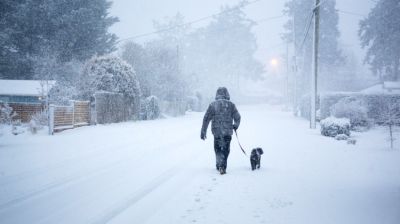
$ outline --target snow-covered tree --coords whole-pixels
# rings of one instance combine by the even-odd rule
[[[181,106],[172,108],[172,114],[181,114],[185,111],[178,109],[184,107],[185,97],[189,94],[187,86],[188,82],[185,77],[179,69],[177,52],[175,47],[169,47],[170,45],[165,45],[163,40],[156,40],[147,43],[143,46],[133,43],[126,43],[123,47],[121,55],[128,63],[134,66],[139,81],[141,86],[142,94],[143,98],[153,95],[162,101],[169,102],[167,103]]]
[[[217,14],[208,26],[198,29],[188,36],[184,63],[184,70],[186,74],[191,74],[190,79],[194,88],[209,96],[213,95],[218,86],[227,86],[232,94],[240,93],[240,84],[242,79],[260,79],[264,71],[261,63],[253,57],[257,49],[257,45],[255,36],[252,31],[255,22],[249,19],[239,5],[231,7],[222,7],[221,10],[225,13]],[[246,4],[245,0],[239,4]]]
[[[380,75],[381,79],[385,80],[400,81],[400,5],[399,0],[379,0],[369,14],[368,17],[360,22],[359,36],[361,40],[361,45],[363,48],[367,48],[367,53],[364,61],[369,64],[373,72]]]
[[[133,42],[128,42],[122,46],[121,58],[134,67],[137,76],[140,84],[142,96],[147,97],[151,95],[153,86],[151,85],[154,81],[154,77],[152,77],[151,73],[153,65],[150,64],[148,53],[149,53],[143,46]]]
[[[88,1],[76,0],[20,0],[14,1],[6,0],[0,2],[0,56],[6,60],[1,60],[0,73],[0,77],[10,79],[33,78],[35,71],[35,58],[45,55],[53,55],[61,62],[67,62],[74,59],[81,60],[85,60],[96,54],[105,54],[114,50],[116,36],[108,32],[108,28],[118,20],[108,15],[108,11],[112,4],[107,0],[92,0]]]
[[[104,56],[96,56],[89,60],[85,65],[81,79],[79,88],[85,99],[89,99],[96,91],[102,91],[120,93],[124,95],[135,99],[139,99],[141,94],[139,82],[134,71],[133,67],[118,57],[110,55]]]
[[[48,82],[51,80],[56,82],[54,86],[50,90],[50,92],[46,91],[43,92],[48,93],[50,102],[61,105],[69,104],[69,101],[72,100],[77,99],[79,95],[77,88],[80,80],[80,76],[82,72],[83,63],[77,60],[73,60],[68,62],[63,63],[58,61],[54,55],[44,55],[46,56],[37,57],[35,58],[34,73],[34,79],[41,80],[44,89],[48,88]]]
[[[187,83],[179,68],[178,59],[176,48],[172,47],[172,48],[165,46],[162,41],[154,41],[146,44],[145,48],[147,52],[149,62],[151,66],[151,69],[148,74],[154,79],[151,83],[152,89],[152,95],[159,97],[159,99],[171,102],[179,103],[184,101],[186,95],[188,90],[187,87]]]

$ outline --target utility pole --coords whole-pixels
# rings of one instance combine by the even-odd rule
[[[289,65],[289,41],[287,41],[286,44],[286,83],[285,87],[286,101],[286,105],[287,109],[289,109],[291,101],[290,99],[289,88],[289,70],[290,72]]]
[[[296,38],[295,19],[295,13],[293,13],[292,27],[293,37],[293,55],[294,53],[293,60],[293,112],[297,117],[297,94],[298,96],[297,84],[298,80],[297,79],[297,53]]]
[[[310,128],[315,130],[316,126],[316,111],[317,93],[318,89],[317,88],[318,78],[318,60],[319,38],[319,25],[320,13],[319,15],[320,0],[316,0],[315,2],[314,15],[315,13],[314,27],[314,31],[313,52],[312,74],[311,81],[311,101],[310,122]]]
[[[177,72],[179,76],[180,70],[180,53],[179,44],[177,44],[176,47],[176,54],[177,62],[176,60],[177,66],[176,64],[177,68]]]

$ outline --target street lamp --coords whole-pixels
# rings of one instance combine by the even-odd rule
[[[276,58],[272,58],[270,61],[270,65],[273,67],[277,67],[279,63],[277,59]]]

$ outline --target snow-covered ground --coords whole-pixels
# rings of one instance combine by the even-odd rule
[[[251,172],[249,160],[241,153],[234,136],[226,175],[221,176],[215,171],[212,134],[208,131],[208,139],[204,142],[199,139],[203,113],[191,113],[184,117],[159,120],[84,127],[59,133],[54,136],[24,134],[17,136],[7,135],[0,137],[0,223],[8,224],[15,223],[157,223],[279,223],[308,224],[312,223],[335,224],[400,224],[400,145],[398,140],[393,150],[389,148],[388,133],[383,127],[356,134],[357,145],[348,145],[344,142],[321,136],[318,130],[308,130],[308,122],[271,106],[259,105],[255,106],[237,106],[243,118],[238,134],[242,144],[249,152],[251,148],[259,146],[265,149],[260,170]]]

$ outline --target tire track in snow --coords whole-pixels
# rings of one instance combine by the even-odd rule
[[[66,178],[56,181],[47,184],[42,186],[41,189],[36,189],[30,192],[18,197],[12,199],[0,204],[0,212],[12,206],[16,205],[25,201],[42,195],[48,193],[52,190],[63,187],[63,186],[74,182],[78,182],[90,179],[102,174],[106,172],[115,167],[124,165],[129,162],[130,163],[141,160],[143,155],[146,154],[146,151],[143,151],[139,154],[132,154],[127,157],[123,157],[106,165],[101,166],[97,169],[88,172],[83,174],[78,172],[78,174],[72,175]],[[169,147],[173,147],[182,143],[176,142],[178,143],[174,143]],[[156,150],[164,147],[155,147],[150,150]],[[128,160],[133,157],[137,158],[134,160]]]
[[[55,170],[56,169],[61,169],[71,165],[72,161],[74,166],[77,163],[83,163],[92,158],[99,157],[113,153],[106,149],[112,146],[111,144],[109,145],[101,147],[101,150],[98,150],[99,147],[93,146],[95,149],[84,155],[77,156],[73,156],[67,159],[51,164],[49,164],[26,171],[21,172],[16,174],[7,176],[3,176],[0,181],[0,185],[3,186],[9,185],[22,180],[27,177],[30,178],[44,174]]]
[[[74,215],[76,206],[87,207],[89,208],[104,203],[104,199],[98,197],[98,195],[108,194],[104,192],[117,191],[123,191],[126,196],[122,198],[118,196],[113,205],[103,208],[103,212],[99,213],[97,210],[95,214],[89,213],[77,220],[85,219],[84,223],[93,223],[89,220],[97,220],[92,222],[105,223],[103,220],[109,217],[110,221],[132,205],[139,201],[169,180],[181,172],[184,161],[187,161],[189,157],[195,157],[192,152],[187,154],[184,158],[170,164],[168,167],[173,167],[159,174],[161,172],[154,173],[154,175],[150,173],[151,177],[140,187],[132,193],[126,190],[126,186],[130,185],[131,178],[126,178],[126,174],[119,175],[118,181],[109,182],[96,192],[91,192],[81,197],[79,201],[75,201],[68,205],[58,209],[53,212],[51,211],[45,211],[48,212],[47,216],[31,223],[51,223],[60,222],[58,217],[70,217]],[[168,154],[175,153],[181,150],[192,143],[188,142],[184,142],[180,141],[173,144],[181,146],[176,148],[172,151],[164,151]],[[129,206],[126,198],[132,199],[133,195],[142,195],[135,200],[135,202],[129,203]],[[140,159],[144,161],[150,161],[156,164],[161,161],[148,160]],[[164,160],[166,156],[161,156],[157,159]],[[111,203],[108,200],[106,205]],[[162,146],[163,149],[168,146]],[[113,172],[117,173],[121,174],[121,172]],[[174,147],[171,144],[169,147]],[[121,208],[125,208],[122,211]],[[156,147],[157,149],[161,147]],[[140,193],[136,192],[140,191]],[[147,184],[152,183],[154,184]]]
[[[176,167],[171,168],[151,181],[140,189],[131,195],[124,201],[121,202],[117,205],[113,207],[108,211],[106,211],[104,215],[100,217],[95,221],[91,222],[93,224],[103,224],[107,223],[123,212],[131,206],[139,201],[158,188],[163,184],[174,176],[179,172],[179,166],[174,166]]]
[[[127,143],[120,144],[116,146],[111,143],[106,145],[100,144],[100,148],[98,144],[90,147],[95,149],[86,152],[85,154],[77,156],[72,156],[69,158],[58,162],[35,168],[15,174],[6,176],[2,176],[0,179],[0,186],[4,186],[9,185],[22,180],[27,177],[30,178],[41,175],[47,173],[56,169],[61,169],[69,166],[73,163],[74,167],[78,163],[85,163],[89,159],[95,158],[99,158],[106,155],[115,153],[115,151],[108,150],[111,148],[120,148]],[[142,140],[145,138],[143,137],[140,139]]]
[[[188,181],[195,178],[193,174],[186,171],[183,167],[182,162],[179,162],[178,164],[169,169],[150,181],[139,189],[132,193],[124,200],[119,202],[112,206],[107,210],[103,212],[104,214],[99,217],[94,218],[94,221],[90,222],[92,224],[104,224],[112,222],[113,220],[131,207],[135,205],[155,191],[167,184],[171,179],[176,178],[181,175],[180,181],[173,183],[174,189],[176,189],[180,186],[185,186],[181,184],[183,182],[188,183]],[[198,161],[202,157],[198,155],[200,153],[186,155],[182,161],[191,161],[191,165]],[[140,220],[139,223],[143,223],[143,220]],[[159,202],[155,204],[160,204]]]

